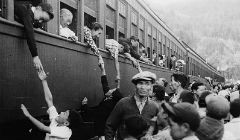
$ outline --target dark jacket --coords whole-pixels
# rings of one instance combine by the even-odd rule
[[[140,60],[141,55],[138,54],[137,49],[138,48],[134,48],[131,43],[130,39],[122,38],[120,38],[118,42],[119,42],[119,44],[127,43],[129,45],[130,55],[135,58],[135,59]]]
[[[126,135],[126,133],[124,130],[124,120],[130,116],[135,115],[140,115],[139,109],[138,108],[136,104],[136,100],[135,100],[134,96],[130,96],[132,97],[126,97],[120,100],[115,107],[111,113],[106,123],[105,132],[105,139],[108,140],[113,140],[117,129],[119,130],[118,132],[119,136],[118,137],[119,139],[123,139]],[[158,108],[156,104],[153,101],[149,100],[148,99],[142,111],[141,115],[149,121],[155,116],[156,116],[158,112]]]
[[[87,107],[87,105],[82,106],[81,110],[85,112],[84,113],[83,116],[88,117],[89,120],[89,116],[94,118],[92,118],[95,123],[95,131],[97,136],[104,136],[104,130],[106,121],[108,117],[119,100],[123,97],[119,89],[117,89],[112,93],[112,97],[109,97],[105,96],[105,97],[97,106],[93,107]],[[107,77],[108,76],[104,75],[102,76],[101,77],[101,81],[104,94],[105,95],[110,89],[108,85]]]
[[[28,46],[31,53],[32,57],[38,56],[36,45],[36,43],[34,35],[34,19],[34,15],[31,9],[31,5],[17,4],[16,2],[14,5],[14,12],[15,20],[20,23],[24,25],[24,29],[27,41]]]

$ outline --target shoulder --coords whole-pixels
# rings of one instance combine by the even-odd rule
[[[69,127],[63,126],[53,126],[55,127],[50,127],[51,132],[50,136],[55,137],[62,139],[69,139],[71,137],[72,133],[71,129],[67,128]]]

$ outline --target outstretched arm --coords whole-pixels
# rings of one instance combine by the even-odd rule
[[[45,100],[49,108],[52,106],[53,106],[53,99],[52,94],[48,86],[47,79],[46,81],[47,76],[45,72],[43,71],[39,71],[38,74],[39,77],[42,82],[44,92]]]
[[[43,124],[43,123],[36,119],[31,115],[23,104],[21,104],[21,108],[23,112],[23,113],[36,127],[42,131],[49,133],[51,133],[50,127],[47,126]]]
[[[124,53],[127,58],[131,61],[132,61],[133,66],[136,67],[137,67],[138,64],[135,58],[132,57],[130,53]]]
[[[117,89],[118,88],[120,88],[120,70],[118,58],[118,55],[115,55],[115,60],[114,58],[115,63],[113,64],[115,64],[116,74],[116,79],[115,80]]]

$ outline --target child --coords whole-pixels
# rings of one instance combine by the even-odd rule
[[[119,44],[116,40],[112,39],[106,39],[105,43],[106,49],[110,52],[112,56],[115,60],[115,68],[117,72],[117,76],[120,76],[119,68],[118,55],[119,54],[124,54],[131,62],[132,60],[133,65],[137,68],[139,72],[142,71],[139,64],[136,60],[135,58],[131,57],[130,52],[130,50],[128,44],[123,42],[122,44]]]
[[[36,119],[32,116],[31,115],[23,104],[22,103],[21,108],[25,116],[38,128],[42,131],[46,132],[47,133],[45,139],[49,140],[54,139],[68,140],[71,136],[72,135],[72,131],[71,129],[78,127],[81,121],[81,118],[77,112],[73,110],[68,110],[59,114],[58,114],[56,109],[54,105],[53,104],[53,100],[52,95],[47,83],[46,78],[47,78],[46,74],[42,71],[37,73],[42,83],[44,91],[45,99],[48,106],[48,111],[50,122],[51,120],[50,126],[47,126],[42,123]]]
[[[74,41],[78,41],[78,38],[73,31],[68,28],[68,26],[72,23],[73,15],[68,9],[63,8],[63,9],[60,10],[60,22],[59,31],[59,35],[64,37],[69,38]]]

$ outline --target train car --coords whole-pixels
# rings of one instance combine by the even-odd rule
[[[146,50],[150,59],[152,59],[154,49],[157,54],[164,54],[167,58],[165,67],[140,62],[142,69],[156,73],[158,77],[163,77],[170,81],[170,77],[174,71],[169,70],[170,57],[173,53],[179,59],[187,60],[190,57],[196,61],[200,59],[194,53],[188,57],[189,51],[162,20],[153,12],[143,0],[38,0],[32,1],[28,0],[0,0],[0,101],[0,108],[1,112],[0,121],[0,138],[11,139],[28,139],[29,133],[29,123],[24,122],[24,117],[20,109],[20,104],[25,104],[31,113],[36,117],[40,117],[46,114],[47,108],[44,99],[42,87],[32,63],[32,59],[28,49],[22,25],[18,23],[14,20],[14,2],[32,3],[34,6],[41,2],[49,2],[53,7],[55,18],[43,26],[43,30],[35,29],[35,36],[39,55],[46,71],[50,73],[48,80],[49,86],[53,94],[54,103],[59,112],[71,108],[79,108],[81,101],[84,97],[88,98],[90,106],[97,105],[103,97],[100,80],[100,71],[97,65],[97,58],[84,43],[83,34],[83,27],[88,26],[95,21],[101,23],[104,27],[104,34],[96,41],[106,64],[106,68],[111,87],[113,87],[115,74],[114,63],[110,55],[105,49],[104,43],[106,38],[118,40],[121,37],[129,38],[131,36],[137,36],[142,44],[146,45]],[[133,68],[132,63],[120,55],[121,90],[125,97],[134,93],[134,87],[131,81],[131,77],[137,73],[137,69]],[[79,39],[79,42],[73,42],[70,40],[59,36],[59,11],[63,8],[68,8],[73,14],[73,22],[69,28],[75,32]],[[207,65],[204,65],[204,76],[212,76],[209,71],[213,70]],[[183,69],[185,73],[189,73],[192,69],[192,61],[187,68]]]

